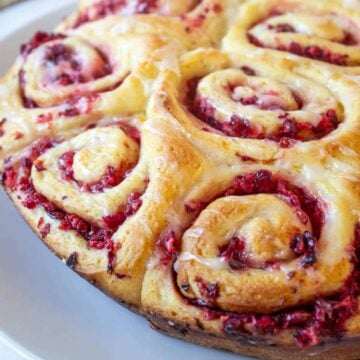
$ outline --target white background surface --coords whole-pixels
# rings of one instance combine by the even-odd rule
[[[34,236],[7,198],[0,189],[0,356],[0,360],[36,359],[63,360],[110,360],[114,359],[169,360],[240,360],[241,357],[193,345],[164,336],[150,329],[146,321],[142,318],[121,307],[68,269]],[[12,64],[19,49],[19,44],[29,39],[37,29],[50,29],[72,8],[66,5],[74,4],[73,0],[29,0],[0,12],[0,75]]]

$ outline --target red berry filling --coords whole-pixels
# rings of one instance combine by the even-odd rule
[[[112,166],[107,166],[106,170],[102,177],[98,181],[90,183],[86,183],[81,181],[76,180],[74,175],[73,166],[75,151],[71,150],[63,154],[62,154],[59,160],[59,167],[62,173],[63,179],[67,181],[72,181],[76,183],[83,192],[87,192],[94,193],[102,192],[106,189],[119,185],[129,174],[133,168],[135,164],[132,164],[129,166],[122,163],[116,168]],[[131,126],[127,125],[121,125],[121,128],[126,132],[128,136],[132,137],[136,142],[140,142],[140,136],[139,131],[135,128]]]
[[[77,58],[76,54],[73,49],[63,44],[59,43],[46,47],[44,59],[44,63],[46,67],[52,66],[56,68],[52,71],[57,74],[48,80],[54,83],[57,83],[62,86],[66,86],[76,84],[89,82],[106,76],[110,74],[112,70],[108,60],[105,55],[98,50],[96,50],[98,55],[102,60],[102,66],[93,70],[91,74],[84,75],[81,71],[82,69],[82,65]]]
[[[51,224],[48,223],[44,225],[40,230],[41,237],[44,239],[49,234],[51,230]]]
[[[293,329],[294,342],[301,348],[318,345],[321,341],[321,337],[328,336],[337,338],[341,337],[344,332],[346,321],[358,311],[358,307],[357,298],[360,293],[359,283],[360,279],[360,224],[357,224],[355,231],[355,236],[353,252],[353,259],[354,269],[351,275],[346,282],[342,290],[333,296],[328,298],[319,298],[312,304],[301,306],[294,309],[281,311],[273,314],[230,313],[212,308],[198,301],[196,302],[185,300],[188,303],[203,308],[205,319],[212,320],[219,319],[222,321],[224,333],[231,338],[240,340],[250,338],[255,335],[275,335],[286,329]]]
[[[176,236],[175,232],[171,231],[171,232],[165,234],[160,237],[156,244],[156,252],[159,254],[161,263],[164,266],[168,266],[168,265],[173,263],[173,262],[176,258],[179,252],[180,247],[180,243],[177,237]]]
[[[302,348],[319,344],[322,336],[341,337],[344,332],[346,321],[358,311],[357,298],[360,294],[360,223],[355,226],[352,254],[353,271],[341,290],[329,298],[319,298],[311,304],[299,306],[293,309],[281,311],[271,314],[235,313],[227,312],[216,308],[216,299],[219,295],[219,283],[213,284],[207,284],[200,277],[196,278],[201,294],[207,301],[184,298],[185,303],[202,308],[206,320],[220,319],[223,325],[223,330],[226,335],[234,339],[250,339],[255,335],[272,335],[277,334],[286,329],[293,330],[294,342]],[[295,207],[300,218],[304,223],[311,222],[313,230],[313,235],[308,231],[296,235],[290,246],[295,255],[302,257],[302,267],[311,266],[316,260],[316,242],[319,237],[324,220],[323,208],[320,202],[302,189],[274,176],[267,170],[261,170],[235,178],[230,187],[221,196],[254,194],[261,193],[276,193],[291,205]],[[220,250],[220,256],[224,257],[232,269],[238,270],[248,266],[245,251],[244,240],[234,237],[229,244]],[[181,284],[185,292],[189,292],[189,284]],[[178,252],[174,251],[173,262]]]
[[[250,67],[248,66],[242,66],[241,69],[246,75],[250,76],[254,76],[256,75],[256,71]]]
[[[44,141],[36,144],[30,149],[27,155],[21,159],[19,163],[13,166],[6,165],[2,177],[2,183],[11,191],[19,191],[22,195],[22,205],[30,210],[40,206],[50,217],[59,221],[59,229],[65,231],[74,231],[86,240],[89,247],[96,249],[107,249],[109,261],[108,270],[111,271],[116,257],[115,255],[119,245],[113,243],[112,237],[117,229],[127,218],[136,213],[142,204],[141,198],[142,194],[135,192],[130,194],[122,212],[117,214],[104,217],[103,221],[106,228],[102,228],[86,221],[76,214],[70,214],[59,208],[53,203],[37,192],[31,181],[31,171],[33,164],[39,172],[44,170],[41,162],[35,161],[38,157],[49,149],[57,144]],[[50,232],[51,228],[50,224],[44,224],[44,218],[40,217],[38,225],[41,235],[44,239]],[[121,217],[121,221],[114,220],[117,216]]]
[[[73,27],[76,28],[88,22],[99,20],[108,16],[117,14],[123,9],[129,6],[128,0],[100,0],[92,5],[81,13],[76,20]],[[147,14],[152,12],[156,12],[157,6],[157,0],[136,0],[136,4],[132,9],[133,14]]]
[[[57,84],[64,87],[76,84],[82,84],[97,80],[111,74],[112,68],[109,58],[99,49],[95,48],[96,55],[99,59],[97,66],[93,69],[85,71],[84,65],[80,61],[75,51],[70,47],[60,42],[56,42],[45,47],[43,59],[43,63],[47,76],[44,80],[45,83]],[[58,116],[71,117],[89,113],[92,109],[92,103],[98,99],[98,94],[83,95],[79,92],[74,92],[72,96],[63,103],[66,107],[57,113]],[[26,58],[30,53],[43,44],[57,40],[61,40],[67,37],[61,34],[55,34],[37,33],[29,43],[22,46],[22,53]],[[23,102],[23,106],[28,109],[39,108],[39,104],[33,99],[26,94],[26,74],[23,66],[19,72],[19,80],[20,92]],[[53,114],[40,114],[38,118],[38,123],[44,123],[52,120]],[[102,89],[98,92],[105,92],[112,91],[122,84],[123,78],[107,88]]]
[[[199,276],[198,275],[195,279],[196,283],[197,282],[198,286],[201,296],[205,299],[207,304],[210,305],[216,305],[216,301],[219,296],[220,291],[219,287],[217,283],[208,283],[203,279]]]
[[[108,228],[113,229],[117,229],[127,218],[136,213],[141,206],[142,204],[142,200],[141,198],[142,194],[137,192],[135,192],[130,194],[127,200],[127,202],[124,208],[119,209],[117,213],[112,215],[109,215],[103,218],[104,223]]]
[[[23,103],[23,106],[28,109],[32,109],[37,108],[39,107],[37,103],[32,99],[27,96],[25,90],[26,88],[25,73],[23,69],[22,68],[19,72],[19,79],[20,95],[22,99]]]
[[[232,269],[237,270],[245,268],[247,265],[247,261],[245,251],[245,240],[235,237],[231,239],[230,243],[220,250],[220,256],[224,258]]]
[[[295,42],[291,42],[288,47],[280,47],[279,50],[288,51],[294,54],[305,57],[325,62],[336,65],[343,66],[347,66],[348,56],[347,54],[332,53],[330,49],[326,48],[322,48],[318,46],[314,45],[303,47],[299,44]]]
[[[268,29],[271,30],[272,30],[278,33],[285,32],[296,32],[293,26],[289,24],[285,23],[278,23],[280,24],[272,25],[268,25]]]
[[[121,165],[116,169],[114,167],[110,166],[107,167],[105,172],[101,179],[95,182],[91,183],[87,183],[79,181],[74,178],[73,167],[73,162],[75,154],[75,151],[70,151],[63,154],[60,158],[59,163],[59,167],[62,172],[63,179],[67,181],[73,181],[80,187],[81,191],[95,193],[102,192],[106,189],[116,186],[122,182],[125,177],[125,171],[128,169],[124,169]]]
[[[334,65],[343,66],[348,66],[348,54],[334,53],[329,48],[325,47],[323,48],[319,46],[315,45],[302,46],[302,45],[292,40],[288,45],[281,45],[276,48],[277,50],[290,52],[296,55],[313,59],[329,63]],[[266,44],[250,33],[248,33],[248,38],[249,42],[258,47],[267,48]],[[294,32],[292,31],[278,31],[275,26],[272,30],[279,32]],[[345,45],[347,41],[352,41],[349,36],[349,40],[344,39]],[[287,29],[290,30],[290,28]]]
[[[187,213],[191,213],[195,212],[198,213],[206,207],[207,203],[202,201],[197,201],[191,200],[185,204],[185,209]]]
[[[31,39],[28,43],[22,44],[20,50],[21,54],[25,57],[29,55],[32,51],[44,44],[48,42],[65,38],[65,36],[61,34],[54,34],[42,32],[37,32]]]
[[[280,147],[288,147],[292,144],[291,140],[304,141],[319,139],[327,135],[338,127],[339,121],[335,109],[330,109],[321,114],[321,118],[317,125],[313,125],[308,122],[302,122],[298,121],[287,112],[280,114],[279,117],[283,122],[276,132],[266,135],[252,124],[250,119],[245,118],[235,114],[225,121],[219,121],[216,117],[215,109],[209,101],[200,97],[196,96],[197,85],[200,79],[196,78],[188,82],[187,87],[187,98],[185,103],[189,111],[202,121],[219,131],[228,136],[242,138],[263,139],[267,139],[279,142]],[[282,110],[278,105],[263,105],[257,96],[254,95],[249,97],[244,97],[237,100],[245,106],[256,106],[262,110]],[[297,94],[293,93],[294,98],[298,105],[298,109],[302,108],[303,104],[302,100]],[[231,94],[236,85],[233,84],[228,87]],[[249,72],[249,68],[245,71]]]
[[[306,231],[302,234],[297,234],[293,240],[290,246],[295,255],[300,256],[305,255],[301,263],[304,268],[315,263],[316,259],[315,247],[316,243],[316,238],[308,231]]]

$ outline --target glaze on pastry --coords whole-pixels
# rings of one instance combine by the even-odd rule
[[[218,0],[188,1],[84,1],[76,13],[64,20],[52,34],[38,32],[21,50],[15,64],[0,82],[0,153],[3,186],[25,219],[46,245],[73,269],[118,301],[147,317],[154,327],[167,334],[200,344],[267,359],[302,358],[310,354],[314,359],[357,359],[360,328],[360,146],[358,142],[360,131],[360,6],[355,2],[342,1],[254,0],[239,2]]]

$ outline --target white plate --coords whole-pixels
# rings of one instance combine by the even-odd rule
[[[86,282],[70,270],[49,251],[33,234],[1,190],[0,197],[0,338],[25,358],[34,359],[40,358],[54,360],[103,359],[182,360],[186,359],[207,360],[221,360],[242,359],[237,356],[214,350],[204,348],[164,336],[150,329],[145,319],[126,310]],[[18,52],[19,44],[27,40],[38,29],[51,29],[65,14],[70,13],[72,0],[53,1],[43,0],[32,0],[15,6],[0,13],[0,74],[4,73],[14,60]]]

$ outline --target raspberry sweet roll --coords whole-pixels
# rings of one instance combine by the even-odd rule
[[[111,29],[112,32],[127,32],[129,31],[139,33],[154,33],[170,37],[173,42],[181,41],[188,48],[195,48],[201,46],[216,46],[224,35],[229,23],[230,14],[228,10],[229,4],[224,0],[188,0],[184,1],[164,0],[85,0],[80,2],[79,7],[77,12],[69,17],[60,25],[59,30],[81,27],[91,22],[97,22],[106,19],[103,25]],[[237,4],[230,7],[235,9]]]
[[[181,154],[174,153],[173,144],[181,141],[165,123],[149,120],[144,124],[144,118],[121,118],[117,121],[103,121],[83,129],[79,129],[80,134],[64,133],[50,140],[39,140],[6,162],[3,177],[4,187],[14,202],[33,229],[50,249],[81,275],[109,294],[117,300],[141,312],[140,293],[146,265],[162,229],[166,225],[168,212],[177,193],[181,183],[186,184],[182,176],[178,176],[178,181],[171,180],[178,174]],[[159,129],[163,129],[163,135],[159,134]],[[168,178],[169,171],[174,173]]]
[[[277,68],[265,56],[257,58],[212,50],[198,50],[181,56],[181,76],[165,76],[158,92],[154,97],[150,111],[174,124],[200,152],[202,168],[195,167],[196,182],[183,200],[186,215],[163,230],[145,276],[142,295],[143,305],[155,327],[166,333],[198,343],[271,359],[292,356],[299,359],[305,355],[320,352],[319,358],[326,358],[330,353],[341,354],[344,345],[333,347],[339,338],[350,340],[356,336],[358,323],[359,217],[359,146],[353,136],[359,129],[358,83],[352,79],[340,77],[333,71],[328,78],[318,69],[284,59]],[[359,348],[354,340],[349,347],[349,358],[354,358]]]
[[[152,109],[156,116],[164,116],[179,125],[179,130],[191,133],[191,141],[208,153],[216,148],[225,151],[214,151],[213,157],[226,157],[230,161],[246,161],[259,160],[266,161],[281,157],[284,152],[296,152],[302,149],[318,149],[318,144],[329,142],[332,136],[346,134],[350,131],[357,131],[357,107],[356,92],[359,86],[355,81],[332,76],[332,81],[323,77],[320,71],[310,69],[305,66],[296,66],[286,60],[282,61],[279,67],[274,67],[266,57],[245,56],[212,50],[196,50],[182,56],[180,62],[180,78],[173,73],[164,77]],[[351,89],[355,95],[349,97],[346,93]],[[344,105],[347,110],[344,114]]]
[[[23,45],[16,63],[0,83],[0,155],[3,186],[23,216],[46,245],[70,267],[121,303],[144,315],[160,331],[192,342],[266,359],[302,359],[310,355],[315,359],[357,359],[359,351],[360,315],[360,149],[359,14],[357,5],[348,1],[254,0],[236,3],[219,0],[173,0],[143,1],[83,0],[78,11],[63,21],[53,34],[37,33],[29,43]]]
[[[21,53],[15,64],[1,81],[0,104],[1,133],[0,142],[0,158],[4,158],[28,145],[41,136],[53,136],[59,132],[82,126],[101,119],[106,116],[117,116],[144,112],[146,105],[146,100],[149,95],[148,84],[153,80],[161,66],[155,67],[153,62],[160,61],[155,51],[166,45],[164,41],[154,35],[134,35],[96,36],[96,23],[86,29],[82,28],[68,35],[60,33],[49,34],[40,32],[36,33],[30,41],[21,47]]]
[[[227,349],[242,354],[260,356],[269,360],[290,355],[297,359],[309,354],[320,353],[323,359],[342,348],[331,347],[342,337],[344,342],[355,336],[358,330],[359,276],[359,229],[358,214],[359,192],[354,190],[357,186],[349,179],[339,179],[334,172],[327,171],[328,179],[308,181],[305,164],[298,159],[292,168],[263,167],[258,165],[227,168],[218,164],[217,170],[204,168],[203,181],[193,187],[183,205],[188,216],[181,229],[171,225],[159,238],[155,252],[149,263],[143,286],[142,303],[152,323],[163,332],[198,343]],[[349,349],[349,358],[355,358],[358,347],[356,337]]]
[[[244,53],[254,53],[265,52],[276,61],[287,58],[297,61],[304,62],[308,59],[315,63],[330,66],[341,72],[359,72],[360,60],[360,13],[333,1],[324,1],[270,0],[258,0],[249,2],[241,7],[234,25],[224,40],[224,48],[231,51],[235,50]]]

